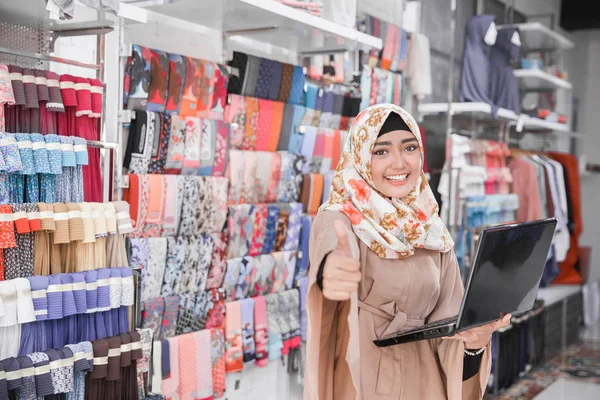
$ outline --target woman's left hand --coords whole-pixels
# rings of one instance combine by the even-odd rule
[[[477,327],[458,333],[453,336],[444,338],[445,339],[450,339],[463,341],[465,344],[465,349],[470,350],[478,350],[484,347],[489,343],[491,336],[494,332],[507,326],[510,325],[511,315],[507,314],[503,318],[488,324]]]

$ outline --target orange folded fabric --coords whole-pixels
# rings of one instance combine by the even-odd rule
[[[281,128],[283,120],[284,112],[284,108],[285,104],[280,102],[273,102],[272,107],[272,113],[271,120],[270,129],[267,146],[267,151],[272,152],[277,151],[278,146],[281,132]]]

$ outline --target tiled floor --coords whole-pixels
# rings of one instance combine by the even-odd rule
[[[561,355],[550,362],[533,370],[523,379],[517,382],[503,393],[499,398],[503,400],[515,399],[554,400],[561,400],[572,399],[583,400],[600,399],[600,349],[600,320],[594,326],[583,329],[581,336],[583,343],[571,346],[561,353]]]

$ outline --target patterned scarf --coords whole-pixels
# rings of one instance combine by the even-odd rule
[[[438,215],[438,205],[424,175],[420,177],[412,191],[405,198],[388,201],[375,190],[370,167],[372,149],[381,128],[390,113],[395,112],[404,120],[419,142],[419,149],[423,152],[422,143],[418,126],[412,117],[403,109],[395,105],[386,104],[370,107],[358,115],[353,125],[333,181],[333,187],[328,200],[320,209],[342,212],[348,217],[356,236],[381,258],[405,258],[411,256],[416,248],[423,248],[445,252],[449,251],[453,246],[452,238]]]

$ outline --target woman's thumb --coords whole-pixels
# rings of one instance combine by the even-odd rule
[[[334,226],[338,242],[336,249],[341,252],[346,256],[351,257],[352,255],[350,244],[348,236],[348,232],[347,228],[342,221],[338,220],[334,220]]]

